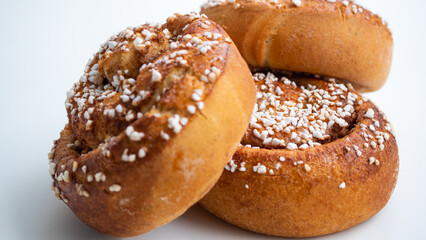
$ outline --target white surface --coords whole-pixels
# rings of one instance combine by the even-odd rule
[[[130,1],[8,1],[0,0],[0,55],[1,83],[0,87],[1,125],[0,142],[1,163],[0,172],[1,187],[0,196],[0,239],[115,239],[98,233],[78,220],[64,204],[56,199],[50,189],[51,180],[47,168],[47,153],[67,120],[64,105],[65,93],[80,76],[88,59],[110,35],[130,25],[136,25],[150,21],[162,21],[174,12],[197,11],[203,0],[178,1],[174,0]],[[390,23],[395,42],[393,68],[387,84],[380,91],[367,95],[387,114],[395,129],[400,151],[400,173],[398,183],[390,202],[378,215],[364,223],[344,232],[327,236],[321,239],[426,239],[426,206],[425,141],[426,131],[424,123],[426,118],[425,95],[426,80],[423,73],[426,69],[426,16],[426,1],[364,0],[358,2],[363,3],[373,11],[381,13]],[[180,218],[167,225],[133,239],[250,239],[271,238],[245,231],[219,220],[196,205]]]

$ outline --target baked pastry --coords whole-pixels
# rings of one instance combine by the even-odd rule
[[[393,43],[392,35],[383,19],[351,1],[341,0],[247,0],[211,0],[203,6],[202,12],[222,26],[232,38],[243,56],[249,65],[298,72],[303,72],[325,76],[333,77],[352,84],[356,90],[363,92],[377,90],[385,83],[391,66]]]
[[[399,163],[397,144],[390,124],[373,103],[357,94],[350,86],[311,78],[296,78],[296,83],[284,77],[278,78],[271,73],[255,73],[253,77],[257,85],[257,103],[248,129],[245,134],[239,147],[219,180],[213,188],[200,202],[203,207],[222,219],[246,229],[264,234],[291,237],[312,237],[341,231],[367,220],[383,208],[389,199],[396,183]]]
[[[53,180],[52,188],[58,198],[62,199],[80,219],[100,232],[115,236],[126,237],[141,234],[173,220],[204,196],[217,180],[237,147],[250,119],[255,100],[255,89],[249,69],[226,33],[215,23],[198,14],[178,15],[169,18],[164,25],[147,24],[125,30],[111,37],[100,49],[89,62],[82,77],[67,94],[66,106],[69,122],[61,133],[50,154],[50,170]]]
[[[349,1],[304,0],[300,1],[247,1],[237,0],[233,1],[209,1],[202,10],[209,18],[221,24],[235,42],[245,59],[253,68],[253,77],[257,86],[257,103],[249,126],[238,149],[215,186],[200,202],[202,206],[217,216],[231,223],[246,229],[264,234],[288,237],[312,237],[341,231],[367,220],[383,208],[389,199],[396,184],[399,164],[398,149],[391,126],[384,116],[372,102],[358,94],[352,87],[362,91],[372,91],[382,86],[388,75],[392,53],[392,36],[379,17]],[[324,76],[340,78],[344,85]]]

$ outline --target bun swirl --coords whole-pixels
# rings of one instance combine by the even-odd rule
[[[141,234],[173,220],[201,198],[216,182],[246,129],[254,103],[255,91],[249,69],[225,32],[215,23],[200,15],[190,14],[170,16],[166,24],[147,24],[125,30],[111,37],[88,64],[82,77],[68,93],[66,104],[69,122],[54,145],[50,157],[50,172],[54,181],[52,187],[58,198],[62,199],[81,220],[101,232],[115,236],[126,237]],[[238,114],[240,118],[233,118],[231,114]]]
[[[256,106],[248,129],[239,147],[216,185],[200,202],[202,206],[222,219],[246,229],[264,234],[289,237],[312,237],[341,231],[367,220],[383,208],[389,199],[396,183],[399,163],[398,150],[391,126],[384,116],[372,102],[356,93],[350,86],[322,80],[303,77],[294,77],[292,81],[284,77],[278,78],[271,74],[255,73],[253,77],[258,89]]]
[[[377,90],[383,86],[388,77],[392,61],[393,43],[392,35],[383,19],[351,1],[339,0],[332,1],[324,0],[273,0],[269,1],[253,0],[210,0],[203,7],[201,13],[205,14],[224,28],[236,44],[247,63],[252,66],[306,73],[336,78],[353,85],[357,91],[366,92]]]

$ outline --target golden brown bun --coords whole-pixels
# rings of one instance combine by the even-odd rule
[[[271,75],[265,76],[254,75],[258,88],[258,99],[253,116],[261,115],[259,119],[253,118],[243,140],[244,146],[239,147],[216,185],[200,202],[202,206],[217,216],[240,227],[263,234],[290,237],[312,237],[341,231],[363,222],[373,216],[383,208],[390,198],[397,180],[399,161],[397,144],[390,125],[374,104],[341,84],[336,84],[314,79],[297,79],[298,86],[285,79],[278,80]],[[284,122],[289,115],[284,109],[291,110],[296,98],[303,105],[304,110],[296,111],[294,115],[303,120],[308,119],[308,127],[298,126],[285,136],[295,133],[297,137],[286,138],[279,134],[286,132],[275,128]],[[327,122],[332,118],[336,123],[327,126],[334,128],[339,124],[333,132],[341,134],[334,136],[325,130],[318,137],[319,133],[311,135],[310,127],[316,128],[317,121]],[[285,118],[274,123],[268,123],[273,131],[265,137],[251,133],[255,130],[263,131],[268,118],[273,122],[281,116],[278,112],[284,113]],[[269,100],[278,85],[285,92],[272,101]],[[336,116],[343,116],[342,112],[334,108],[339,101],[344,112],[349,111],[351,116],[346,115],[337,121]],[[274,145],[267,139],[270,137],[285,141],[280,145]],[[317,109],[311,115],[307,109],[308,103]],[[329,100],[328,107],[320,104],[325,98]],[[297,146],[294,150],[289,150],[289,142]],[[305,87],[305,98],[302,94],[300,85]],[[264,99],[259,93],[264,93],[269,99]],[[342,89],[342,94],[332,94]],[[326,95],[337,96],[334,100]],[[315,114],[329,112],[332,117],[325,114]],[[307,132],[307,137],[298,138]],[[260,107],[266,101],[271,103]],[[290,122],[287,126],[296,126]],[[294,94],[301,97],[293,98]],[[265,140],[259,142],[259,137]],[[276,100],[280,102],[272,104]]]
[[[89,63],[82,78],[69,93],[66,104],[69,118],[69,123],[62,132],[50,155],[50,171],[54,181],[52,187],[58,197],[64,201],[81,220],[100,232],[115,236],[128,237],[144,233],[175,219],[205,195],[220,177],[224,167],[233,154],[247,126],[255,100],[255,88],[247,65],[224,31],[215,23],[201,16],[192,14],[171,16],[165,25],[144,25],[126,30],[110,39]]]
[[[303,72],[338,78],[353,84],[354,88],[362,92],[375,91],[384,85],[389,73],[392,59],[393,43],[391,32],[382,22],[381,18],[365,9],[356,5],[352,2],[338,0],[331,2],[324,0],[301,0],[301,5],[297,6],[291,0],[265,1],[256,0],[252,1],[241,0],[231,1],[221,1],[213,0],[206,4],[201,11],[224,28],[236,44],[242,55],[249,65],[298,72]]]

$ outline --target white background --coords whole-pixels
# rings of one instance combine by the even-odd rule
[[[0,152],[1,156],[0,179],[0,239],[50,239],[54,240],[71,239],[115,239],[98,233],[78,220],[64,204],[56,199],[50,189],[51,180],[48,171],[47,153],[67,120],[64,105],[65,93],[79,78],[88,59],[110,35],[130,25],[137,25],[147,22],[162,22],[175,11],[183,13],[198,10],[203,0],[184,0],[86,1],[80,0],[8,1],[0,0],[0,115]],[[378,92],[367,95],[387,114],[395,129],[400,151],[400,175],[394,194],[386,207],[372,219],[344,232],[327,236],[321,239],[426,239],[426,172],[425,159],[426,81],[424,73],[426,69],[426,1],[416,0],[358,0],[363,4],[389,21],[394,38],[394,57],[392,70],[387,84]],[[223,222],[196,205],[181,217],[169,224],[146,234],[132,239],[274,239],[243,230]]]

